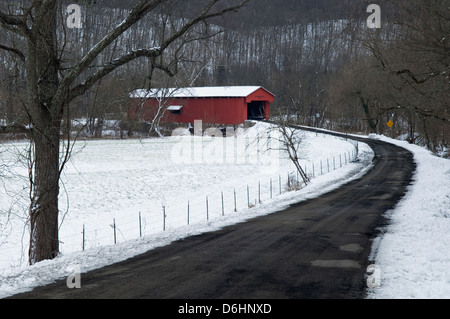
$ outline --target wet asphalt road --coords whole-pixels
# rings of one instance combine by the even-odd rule
[[[405,149],[380,141],[363,139],[375,152],[374,167],[364,176],[318,198],[298,203],[283,211],[211,232],[177,241],[165,247],[158,248],[120,263],[86,273],[81,274],[82,289],[68,289],[64,280],[11,298],[78,298],[85,299],[106,298],[217,299],[221,298],[242,299],[363,299],[366,295],[367,268],[373,240],[379,234],[380,228],[386,224],[384,213],[395,206],[405,193],[415,170],[412,154]]]

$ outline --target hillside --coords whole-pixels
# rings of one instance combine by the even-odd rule
[[[266,87],[278,97],[273,108],[296,115],[300,124],[347,132],[380,133],[396,138],[405,138],[412,143],[423,145],[438,154],[446,155],[448,149],[449,123],[446,105],[450,95],[447,76],[448,68],[449,27],[445,20],[448,10],[439,13],[443,0],[424,3],[419,1],[405,8],[393,1],[382,5],[383,27],[376,31],[368,29],[364,21],[369,17],[366,1],[324,1],[265,0],[249,2],[245,8],[210,21],[168,49],[162,61],[177,70],[177,76],[172,78],[157,70],[149,83],[149,59],[138,59],[118,69],[71,104],[71,116],[88,118],[92,126],[101,126],[105,119],[121,120],[125,129],[131,125],[123,118],[127,108],[126,97],[129,91],[150,85],[154,87],[234,85],[257,85]],[[158,47],[170,22],[175,28],[182,17],[188,17],[206,2],[205,1],[174,2],[170,12],[164,7],[159,8],[128,31],[98,57],[84,78],[88,77],[103,66],[133,50]],[[83,9],[83,28],[61,31],[59,37],[64,40],[61,46],[61,68],[67,70],[114,26],[120,23],[132,6],[132,2],[100,0]],[[21,66],[8,52],[0,51],[0,73],[3,77],[0,89],[0,119],[3,124],[26,123],[26,113],[20,103],[27,85],[16,74],[24,73]],[[5,32],[0,38],[0,44],[18,43],[14,37]],[[385,125],[390,119],[395,124],[392,128]],[[95,137],[96,129],[90,132]],[[415,16],[416,11],[424,14]]]

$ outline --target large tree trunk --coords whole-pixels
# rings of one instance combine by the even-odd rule
[[[32,189],[32,194],[30,212],[30,241],[29,260],[30,264],[47,259],[55,258],[59,252],[58,225],[58,219],[59,211],[58,207],[59,183],[59,129],[55,127],[45,132],[45,136],[40,134],[34,138],[34,175]]]
[[[21,36],[26,43],[26,49],[11,47],[0,44],[0,49],[14,54],[25,63],[28,101],[24,105],[31,124],[31,136],[34,148],[30,159],[31,203],[29,211],[30,217],[30,235],[29,264],[56,257],[59,252],[58,225],[58,202],[60,173],[67,156],[60,164],[60,137],[62,113],[72,100],[86,93],[93,85],[118,68],[136,59],[145,57],[151,61],[153,70],[159,69],[169,76],[173,76],[178,72],[179,52],[184,44],[202,39],[197,34],[189,35],[190,31],[201,22],[235,11],[245,5],[250,0],[240,0],[234,5],[221,6],[218,0],[210,0],[198,14],[190,20],[183,21],[183,25],[172,30],[161,42],[160,46],[147,49],[134,50],[122,55],[99,67],[90,75],[85,73],[95,62],[99,55],[135,24],[152,11],[164,5],[165,0],[139,0],[125,19],[114,28],[89,50],[89,52],[76,63],[66,63],[60,60],[64,54],[58,55],[57,32],[58,0],[30,0],[23,3],[22,14],[9,14],[0,10],[0,28],[4,28]],[[171,63],[165,64],[158,59],[168,47],[179,45]],[[210,38],[211,34],[205,33],[204,38]],[[61,49],[66,46],[61,42]]]
[[[371,116],[368,103],[360,94],[359,96],[366,119],[370,129],[371,133],[377,133],[378,120],[374,120]]]
[[[34,147],[30,168],[31,186],[30,227],[29,263],[33,264],[42,260],[54,258],[59,252],[58,225],[58,216],[59,174],[60,170],[59,159],[60,145],[61,105],[55,105],[54,96],[59,84],[58,75],[58,65],[56,33],[56,2],[44,9],[37,1],[36,11],[44,11],[28,38],[28,58],[26,64],[27,69],[28,107],[32,128],[31,134]]]

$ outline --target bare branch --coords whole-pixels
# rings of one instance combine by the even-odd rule
[[[0,23],[3,25],[19,26],[23,24],[23,16],[19,15],[15,15],[7,14],[1,11],[0,12]]]
[[[222,15],[228,12],[235,11],[245,5],[249,0],[244,0],[237,5],[215,12],[209,12],[221,0],[212,0],[205,8],[200,15],[183,25],[181,29],[171,35],[159,48],[135,50],[109,63],[82,84],[69,91],[69,101],[82,94],[87,90],[95,83],[119,67],[127,63],[140,57],[146,57],[151,59],[152,65],[152,69],[160,69],[170,76],[174,76],[178,69],[172,70],[169,65],[165,65],[162,63],[157,63],[156,58],[161,56],[163,51],[171,44],[184,35],[197,24],[208,19]],[[106,36],[95,46],[91,50],[80,62],[80,63],[71,70],[62,82],[57,94],[54,98],[61,98],[64,91],[68,91],[69,87],[82,72],[89,67],[90,63],[109,45],[135,23],[148,13],[167,0],[158,0],[152,1],[146,0],[142,0],[132,11],[126,19]]]
[[[153,49],[144,49],[132,51],[132,52],[112,61],[107,64],[100,70],[92,76],[85,81],[84,83],[77,86],[71,90],[69,98],[69,102],[78,96],[82,95],[98,81],[115,70],[121,66],[126,64],[136,59],[141,57],[154,58],[162,54],[158,47]],[[155,67],[163,69],[163,66],[157,66]],[[167,72],[171,72],[168,69]]]
[[[441,75],[443,73],[441,72],[434,72],[422,78],[417,78],[411,70],[407,69],[402,69],[404,70],[395,71],[391,72],[397,75],[400,75],[405,74],[414,81],[414,83],[418,84],[422,84],[426,82],[431,79]]]
[[[9,52],[11,52],[15,54],[23,61],[25,61],[25,57],[24,53],[19,50],[15,48],[0,44],[0,49],[5,50]]]
[[[24,36],[28,33],[28,28],[25,21],[25,16],[23,15],[15,15],[7,14],[2,11],[0,11],[0,26],[8,30],[20,35]]]
[[[54,97],[54,101],[60,101],[64,100],[64,95],[68,92],[71,85],[89,66],[97,57],[100,54],[116,39],[148,13],[162,3],[168,0],[141,0],[134,8],[123,22],[116,27],[91,49],[87,55],[67,74],[61,83],[57,92]],[[105,75],[112,71],[107,72],[105,71]],[[101,78],[100,75],[97,80]]]
[[[221,16],[229,12],[233,12],[241,8],[247,4],[251,0],[244,0],[240,3],[234,6],[215,12],[210,12],[212,9],[220,0],[213,0],[207,5],[200,15],[186,23],[180,30],[176,32],[166,40],[164,42],[161,46],[161,50],[163,50],[169,46],[172,43],[185,34],[195,25],[201,22],[212,18]]]

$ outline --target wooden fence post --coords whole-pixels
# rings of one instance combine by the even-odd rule
[[[82,231],[83,237],[82,246],[83,252],[85,249],[85,226],[83,223],[83,233]]]
[[[234,187],[234,211],[237,212],[236,196],[236,190]]]
[[[142,229],[141,216],[141,212],[139,212],[139,227],[140,237],[142,237]]]
[[[221,197],[222,211],[222,216],[224,216],[224,201],[223,190],[221,193]]]
[[[207,220],[209,220],[209,209],[208,200],[208,196],[206,196],[206,206]]]
[[[115,217],[113,220],[114,237],[114,244],[116,244],[116,228]]]
[[[161,207],[163,208],[163,231],[165,231],[166,217],[165,206]]]

